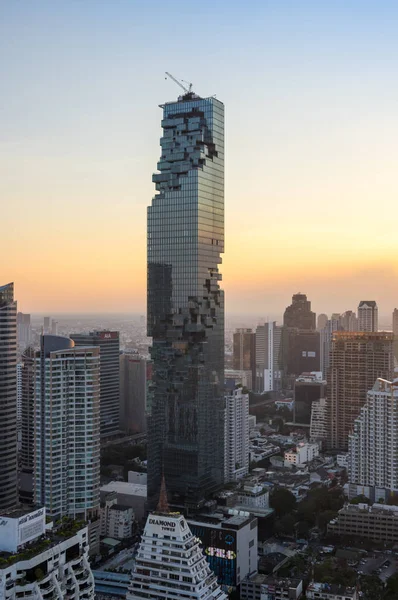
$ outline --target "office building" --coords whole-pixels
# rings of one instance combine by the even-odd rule
[[[320,369],[322,373],[325,378],[327,377],[327,373],[330,366],[330,354],[332,343],[333,333],[342,329],[340,315],[332,315],[332,318],[328,320],[324,329],[320,331]]]
[[[43,324],[43,334],[50,334],[51,332],[51,318],[49,317],[44,317]]]
[[[378,309],[377,305],[375,301],[360,301],[358,308],[358,330],[362,332],[378,332]]]
[[[317,442],[322,448],[326,441],[328,432],[327,409],[327,402],[325,398],[322,398],[317,401],[313,401],[311,407],[310,437],[310,442]]]
[[[292,304],[287,307],[284,314],[283,323],[284,326],[290,328],[294,328],[306,330],[316,330],[316,317],[315,313],[311,311],[311,302],[307,300],[307,295],[299,293],[292,296]]]
[[[243,488],[239,489],[238,496],[238,501],[240,506],[247,508],[247,510],[256,509],[269,509],[269,486],[259,483],[244,483]]]
[[[396,307],[393,312],[392,319],[392,327],[394,338],[394,356],[396,361],[398,361],[398,310]]]
[[[30,314],[26,314],[19,312],[17,314],[17,333],[18,345],[21,347],[26,347],[31,343],[32,339],[31,316]]]
[[[319,331],[325,328],[328,320],[328,316],[326,314],[322,313],[318,315],[317,320],[317,330]]]
[[[388,505],[376,503],[371,506],[364,503],[359,504],[347,504],[338,512],[338,516],[329,523],[327,529],[329,534],[343,536],[348,538],[359,537],[368,539],[376,542],[391,543],[398,543],[398,507],[393,505]]]
[[[377,378],[391,380],[393,372],[393,334],[386,332],[337,332],[333,334],[331,354],[327,380],[328,396],[328,443],[330,448],[344,450],[348,449],[348,437],[353,428],[354,423],[366,401],[368,391],[372,388]]]
[[[62,336],[43,335],[41,339],[41,346],[35,357],[35,392],[34,423],[35,439],[34,496],[36,504],[46,506],[49,515],[56,519],[66,516],[87,520],[99,515],[100,455],[99,411],[99,371],[100,365],[98,348],[75,347],[73,340]]]
[[[255,351],[256,369],[255,390],[259,393],[274,391],[280,391],[282,382],[281,377],[280,356],[282,327],[276,325],[276,322],[270,322],[257,326],[255,337]]]
[[[233,369],[242,372],[251,373],[252,384],[249,389],[253,388],[255,384],[256,362],[255,354],[256,348],[256,336],[251,329],[246,329],[238,328],[233,335]]]
[[[33,503],[33,482],[34,460],[34,406],[35,380],[34,361],[36,352],[33,347],[27,347],[22,355],[19,367],[20,386],[21,418],[21,434],[19,458],[19,498],[22,503]]]
[[[141,433],[146,431],[146,401],[147,395],[148,361],[135,352],[120,354],[120,429],[129,433]]]
[[[57,321],[53,319],[51,323],[51,334],[54,335],[58,335],[58,323]]]
[[[102,437],[117,435],[119,431],[120,397],[120,353],[119,332],[115,331],[102,330],[100,331],[96,330],[88,333],[71,334],[71,339],[74,340],[76,347],[86,347],[93,346],[100,349],[100,390],[101,434]]]
[[[227,595],[222,591],[199,546],[199,541],[192,533],[187,522],[183,516],[177,513],[170,514],[167,510],[159,510],[148,515],[138,551],[126,600],[152,599],[155,591],[158,599],[172,600],[179,596],[189,600],[227,600]]]
[[[345,331],[353,332],[354,331],[358,331],[358,319],[355,312],[349,310],[341,314],[339,320],[340,327],[339,328]]]
[[[325,397],[326,387],[326,381],[323,379],[322,372],[311,372],[307,373],[303,373],[295,380],[294,387],[293,423],[304,425],[309,427],[311,422],[311,411],[313,402]]]
[[[47,529],[45,507],[34,511],[17,510],[1,515],[0,548],[0,599],[14,599],[19,598],[41,600],[60,599],[94,600],[94,580],[88,558],[88,527],[77,527],[71,522],[56,530]]]
[[[398,452],[398,432],[397,428],[398,416],[398,381],[391,382],[379,378],[368,393],[366,402],[354,422],[353,431],[349,436],[348,447],[348,474],[350,497],[356,496],[360,494],[364,495],[372,501],[387,500],[390,495],[398,494],[398,465],[396,459]]]
[[[315,582],[314,581],[309,583],[306,589],[305,596],[307,600],[359,600],[360,596],[357,587],[348,587],[343,585]]]
[[[255,574],[254,576],[244,579],[241,584],[240,595],[241,600],[298,600],[302,597],[303,589],[303,583],[301,579],[285,578],[274,576],[270,576],[262,574]]]
[[[284,327],[282,331],[281,344],[281,364],[285,379],[285,387],[294,388],[294,380],[302,373],[307,372],[315,372],[320,371],[320,332],[315,330],[302,330]]]
[[[252,515],[248,515],[248,511],[243,511],[243,515],[237,514],[233,515],[211,514],[188,519],[188,524],[195,537],[200,540],[200,546],[211,570],[217,576],[217,580],[220,585],[233,588],[237,588],[244,578],[257,572],[258,550],[258,519]]]
[[[225,432],[225,482],[236,481],[248,474],[249,470],[249,395],[242,393],[242,388],[238,388],[225,397],[226,407]]]
[[[222,487],[224,474],[224,296],[220,286],[221,275],[219,269],[224,248],[224,105],[214,97],[203,99],[189,92],[178,100],[163,105],[161,156],[158,166],[159,172],[153,176],[157,192],[148,211],[148,237],[147,241],[148,263],[148,335],[152,337],[151,357],[153,361],[153,376],[151,390],[151,414],[148,421],[148,505],[153,508],[158,500],[162,473],[164,473],[171,500],[195,509],[213,492]]]
[[[14,300],[14,285],[11,283],[0,287],[0,405],[1,417],[0,440],[0,510],[6,510],[15,507],[17,500],[17,304]]]

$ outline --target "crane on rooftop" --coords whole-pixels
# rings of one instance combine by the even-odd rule
[[[185,94],[192,94],[192,85],[194,84],[185,81],[176,79],[173,75],[168,72],[164,72],[166,76],[165,79],[169,78],[172,80],[180,87],[184,90]],[[183,83],[184,83],[189,86],[188,88],[183,85]]]

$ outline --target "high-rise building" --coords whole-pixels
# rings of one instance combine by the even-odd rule
[[[24,347],[28,346],[32,340],[31,315],[18,312],[17,315],[17,331],[18,345]]]
[[[242,388],[238,388],[225,397],[226,405],[225,434],[225,482],[235,481],[248,474],[249,470],[249,395],[242,393]]]
[[[21,502],[25,503],[29,503],[33,502],[33,482],[34,460],[34,406],[35,380],[34,363],[36,352],[33,347],[27,347],[21,357],[20,369],[21,415],[21,447],[19,456],[20,460],[19,483],[19,497]]]
[[[316,326],[316,314],[311,311],[311,302],[307,300],[307,295],[299,293],[292,296],[292,304],[287,307],[284,314],[283,325],[286,327],[307,330],[315,330]]]
[[[276,325],[276,322],[269,322],[257,326],[255,337],[255,348],[256,370],[255,390],[259,393],[281,390],[281,379],[280,356],[282,327]]]
[[[127,352],[120,355],[120,429],[130,433],[141,433],[146,431],[146,408],[147,386],[148,360],[136,353],[132,352]]]
[[[120,394],[120,351],[119,332],[115,331],[102,330],[100,331],[96,330],[88,333],[79,333],[71,334],[70,337],[75,343],[76,347],[82,347],[93,346],[100,349],[100,387],[101,433],[102,437],[115,435],[119,432]]]
[[[6,510],[14,507],[17,502],[17,304],[14,300],[14,287],[13,282],[0,287],[0,406],[1,416],[0,439],[0,510]]]
[[[305,372],[309,372],[320,371],[321,362],[320,341],[320,332],[315,330],[302,330],[294,328],[283,327],[281,341],[281,364],[285,377],[290,378],[292,387],[296,377]],[[287,378],[284,383],[287,385]]]
[[[354,423],[353,432],[349,436],[348,451],[348,464],[349,488],[351,497],[362,494],[376,502],[382,498],[385,502],[390,495],[398,495],[398,464],[396,458],[398,454],[398,433],[397,429],[398,415],[398,380],[392,382],[382,379],[378,379],[372,389],[368,392],[366,401]]]
[[[51,333],[50,329],[51,319],[50,317],[44,317],[43,322],[43,333],[45,334],[49,334]]]
[[[360,301],[358,308],[358,330],[364,332],[378,332],[378,309],[377,305],[375,301]]]
[[[181,514],[175,513],[170,514],[167,510],[160,510],[149,514],[140,543],[129,589],[127,595],[127,600],[153,599],[155,589],[157,599],[171,600],[181,596],[187,600],[227,600],[227,596],[221,589],[214,574],[211,570],[201,549],[199,540],[191,531],[186,520]]]
[[[310,442],[317,442],[321,447],[326,442],[327,438],[328,429],[327,428],[327,402],[325,398],[322,398],[313,402],[311,406],[310,440]]]
[[[41,339],[41,346],[35,357],[35,404],[34,409],[35,453],[34,476],[34,498],[37,505],[45,506],[50,516],[56,519],[66,516],[87,520],[99,515],[100,456],[99,349],[92,347],[75,347],[73,340],[62,336],[43,335]]]
[[[224,248],[224,105],[214,97],[203,99],[190,93],[173,102],[163,104],[161,156],[158,166],[159,172],[153,176],[157,192],[148,211],[148,335],[152,337],[151,356],[154,364],[151,393],[151,415],[148,421],[148,500],[151,507],[156,506],[163,471],[171,499],[195,508],[223,484],[224,471],[224,296],[220,286],[221,275],[219,269]]]
[[[256,344],[256,337],[251,328],[249,329],[238,328],[233,335],[233,369],[242,372],[251,373],[252,384],[250,388],[255,389],[256,360],[255,356]]]
[[[58,321],[57,321],[53,319],[51,323],[51,334],[54,335],[58,335]]]
[[[312,372],[308,373],[303,373],[295,380],[294,389],[294,397],[293,422],[301,425],[310,426],[311,422],[311,411],[313,402],[325,397],[326,385],[326,381],[323,379],[322,372]]]
[[[394,338],[394,356],[396,361],[398,361],[398,310],[396,307],[393,312],[392,319],[392,327]]]
[[[321,330],[325,328],[328,320],[328,316],[326,314],[322,313],[318,315],[317,320],[317,330]]]
[[[346,450],[348,446],[348,437],[361,410],[366,401],[368,391],[372,388],[377,378],[391,380],[393,372],[393,334],[386,332],[334,332],[332,340],[332,346],[327,380],[328,394],[328,442],[331,448]]]
[[[340,329],[347,331],[358,331],[358,319],[355,312],[351,311],[352,310],[348,310],[341,314],[339,320],[340,324]]]

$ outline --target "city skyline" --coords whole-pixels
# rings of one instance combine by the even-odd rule
[[[394,26],[398,6],[386,1],[375,9],[369,2],[335,3],[331,7],[307,0],[299,5],[253,2],[250,11],[243,11],[241,2],[201,3],[204,14],[210,6],[214,18],[205,22],[201,35],[207,50],[198,62],[180,52],[183,33],[195,29],[195,13],[181,1],[170,2],[165,15],[159,3],[121,2],[117,6],[71,3],[60,8],[49,2],[9,4],[3,11],[0,46],[8,59],[2,70],[3,95],[0,196],[4,198],[2,247],[9,258],[0,270],[2,281],[14,281],[19,307],[23,312],[144,312],[146,291],[145,230],[146,207],[154,194],[150,181],[159,136],[160,101],[176,99],[180,89],[171,81],[164,81],[164,70],[194,82],[194,89],[202,96],[216,94],[227,104],[226,127],[227,160],[226,167],[226,251],[223,267],[227,314],[240,313],[243,305],[254,314],[280,313],[292,294],[301,290],[311,298],[315,313],[354,310],[360,298],[376,298],[381,314],[390,314],[395,306],[396,246],[392,214],[397,189],[393,157],[397,153],[396,84],[391,78],[398,53]],[[167,32],[176,21],[181,35],[171,39]],[[338,307],[331,293],[338,288],[340,293]]]

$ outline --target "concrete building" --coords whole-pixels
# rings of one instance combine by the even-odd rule
[[[33,503],[33,474],[35,461],[34,456],[34,422],[35,384],[35,374],[34,365],[36,350],[31,347],[27,347],[24,351],[21,357],[20,369],[21,415],[21,443],[19,457],[20,461],[19,482],[19,498],[22,503]]]
[[[198,541],[192,533],[184,516],[160,510],[149,514],[146,523],[138,551],[130,585],[126,596],[127,600],[140,600],[153,598],[154,590],[158,599],[174,599],[180,595],[190,600],[227,600],[227,596],[221,589],[214,574],[211,570],[201,549]]]
[[[358,319],[355,312],[351,310],[344,311],[344,313],[340,315],[339,323],[342,330],[351,332],[358,331]]]
[[[233,369],[242,372],[250,372],[252,375],[251,379],[253,387],[255,384],[256,362],[256,336],[251,329],[238,328],[233,335]],[[248,389],[252,389],[251,385]]]
[[[357,537],[365,538],[377,542],[394,543],[398,543],[398,506],[380,504],[376,503],[371,506],[362,503],[357,505],[347,504],[338,512],[338,516],[329,523],[327,528],[329,534],[345,536],[350,538]]]
[[[57,519],[67,516],[77,519],[95,519],[99,514],[100,454],[99,405],[99,348],[75,347],[73,340],[62,336],[43,335],[41,339],[40,350],[36,352],[34,365],[35,375],[34,426],[35,435],[34,448],[34,498],[36,504],[45,506],[50,516]]]
[[[0,463],[0,511],[14,508],[17,503],[17,304],[14,298],[14,284],[10,283],[0,287],[0,404],[1,426]]]
[[[281,363],[285,381],[285,386],[290,388],[294,386],[294,381],[301,373],[316,372],[320,371],[321,360],[320,345],[320,332],[315,330],[302,330],[295,328],[284,327],[282,332],[281,343]]]
[[[18,312],[17,315],[17,332],[18,346],[21,348],[26,348],[32,341],[31,315]]]
[[[232,369],[224,369],[224,378],[225,388],[228,390],[233,390],[239,385],[249,390],[253,389],[253,376],[252,371],[240,371]]]
[[[307,600],[359,600],[360,596],[356,588],[346,587],[346,586],[324,583],[312,582],[307,586],[306,593],[305,591]]]
[[[71,334],[70,337],[75,343],[75,347],[97,347],[100,351],[100,391],[101,437],[117,435],[119,431],[120,411],[120,366],[119,359],[120,351],[119,332],[106,330],[97,330],[87,333],[81,333]]]
[[[142,433],[146,431],[146,409],[148,361],[136,353],[125,353],[120,354],[120,429],[129,433]]]
[[[145,516],[146,512],[147,486],[145,485],[125,482],[113,481],[101,487],[100,492],[101,503],[105,502],[106,498],[110,492],[116,492],[117,503],[122,505],[132,507],[136,519],[139,523]]]
[[[241,488],[238,492],[238,501],[241,506],[248,507],[248,509],[255,508],[269,509],[269,486],[264,485],[260,483],[245,483],[242,490]]]
[[[322,447],[325,441],[326,443],[328,432],[327,407],[327,403],[326,399],[322,398],[321,399],[312,403],[311,410],[310,435],[310,442],[318,442]]]
[[[319,454],[319,445],[316,443],[301,443],[296,445],[296,450],[287,452],[284,453],[284,462],[285,466],[295,465],[295,466],[299,467],[305,464],[314,460]]]
[[[398,464],[396,460],[398,453],[398,380],[391,382],[378,378],[372,390],[367,393],[367,399],[354,423],[353,432],[349,435],[348,448],[348,468],[350,497],[363,493],[373,501],[387,500],[390,495],[398,494]]]
[[[242,388],[238,388],[225,397],[226,408],[225,429],[225,482],[236,481],[246,475],[249,471],[249,395],[242,393]]]
[[[147,473],[145,472],[132,471],[128,471],[128,482],[131,483],[145,485],[146,487],[147,483]]]
[[[105,502],[101,503],[101,536],[108,537],[120,540],[131,538],[133,529],[134,513],[132,507],[118,504],[117,499],[117,495],[115,492],[111,492],[105,497]]]
[[[273,576],[269,576],[262,574],[257,574],[249,578],[244,579],[241,584],[240,595],[241,600],[298,600],[302,597],[303,591],[303,583],[301,579],[288,578],[284,578]]]
[[[94,600],[94,580],[88,559],[88,527],[76,528],[70,523],[57,531],[46,529],[45,516],[45,507],[31,512],[18,510],[1,516],[0,549],[1,564],[0,571],[0,598],[5,599],[21,598],[35,600],[60,600],[66,598]]]
[[[327,380],[328,392],[328,444],[330,448],[348,451],[348,437],[361,410],[366,401],[368,391],[372,388],[377,378],[391,380],[393,372],[393,334],[386,332],[337,332],[333,334],[330,367]]]
[[[294,389],[294,397],[293,422],[302,425],[310,426],[311,420],[311,411],[313,402],[325,397],[326,387],[326,382],[323,377],[322,372],[312,372],[308,373],[303,373],[295,380]]]
[[[317,320],[317,330],[319,331],[325,328],[328,320],[328,316],[326,314],[322,313],[318,315]]]
[[[394,338],[394,353],[395,361],[397,361],[398,363],[398,309],[396,308],[395,308],[392,315],[392,326]]]
[[[281,389],[281,375],[280,358],[281,338],[282,328],[276,325],[276,322],[269,322],[257,326],[255,337],[255,357],[256,363],[255,390],[259,393],[273,391],[277,391]]]
[[[283,325],[288,328],[295,328],[305,330],[315,330],[316,326],[316,317],[315,313],[311,311],[311,302],[307,300],[307,295],[299,293],[292,296],[292,304],[287,307],[284,314]]]
[[[364,332],[378,332],[378,309],[377,305],[375,301],[360,301],[358,308],[358,330]]]
[[[199,515],[194,519],[188,519],[189,526],[193,534],[201,540],[200,544],[210,568],[216,574],[219,585],[235,588],[238,587],[244,578],[257,572],[258,536],[258,520],[251,515],[247,516],[235,515],[231,516],[218,514],[203,515],[203,518]]]

